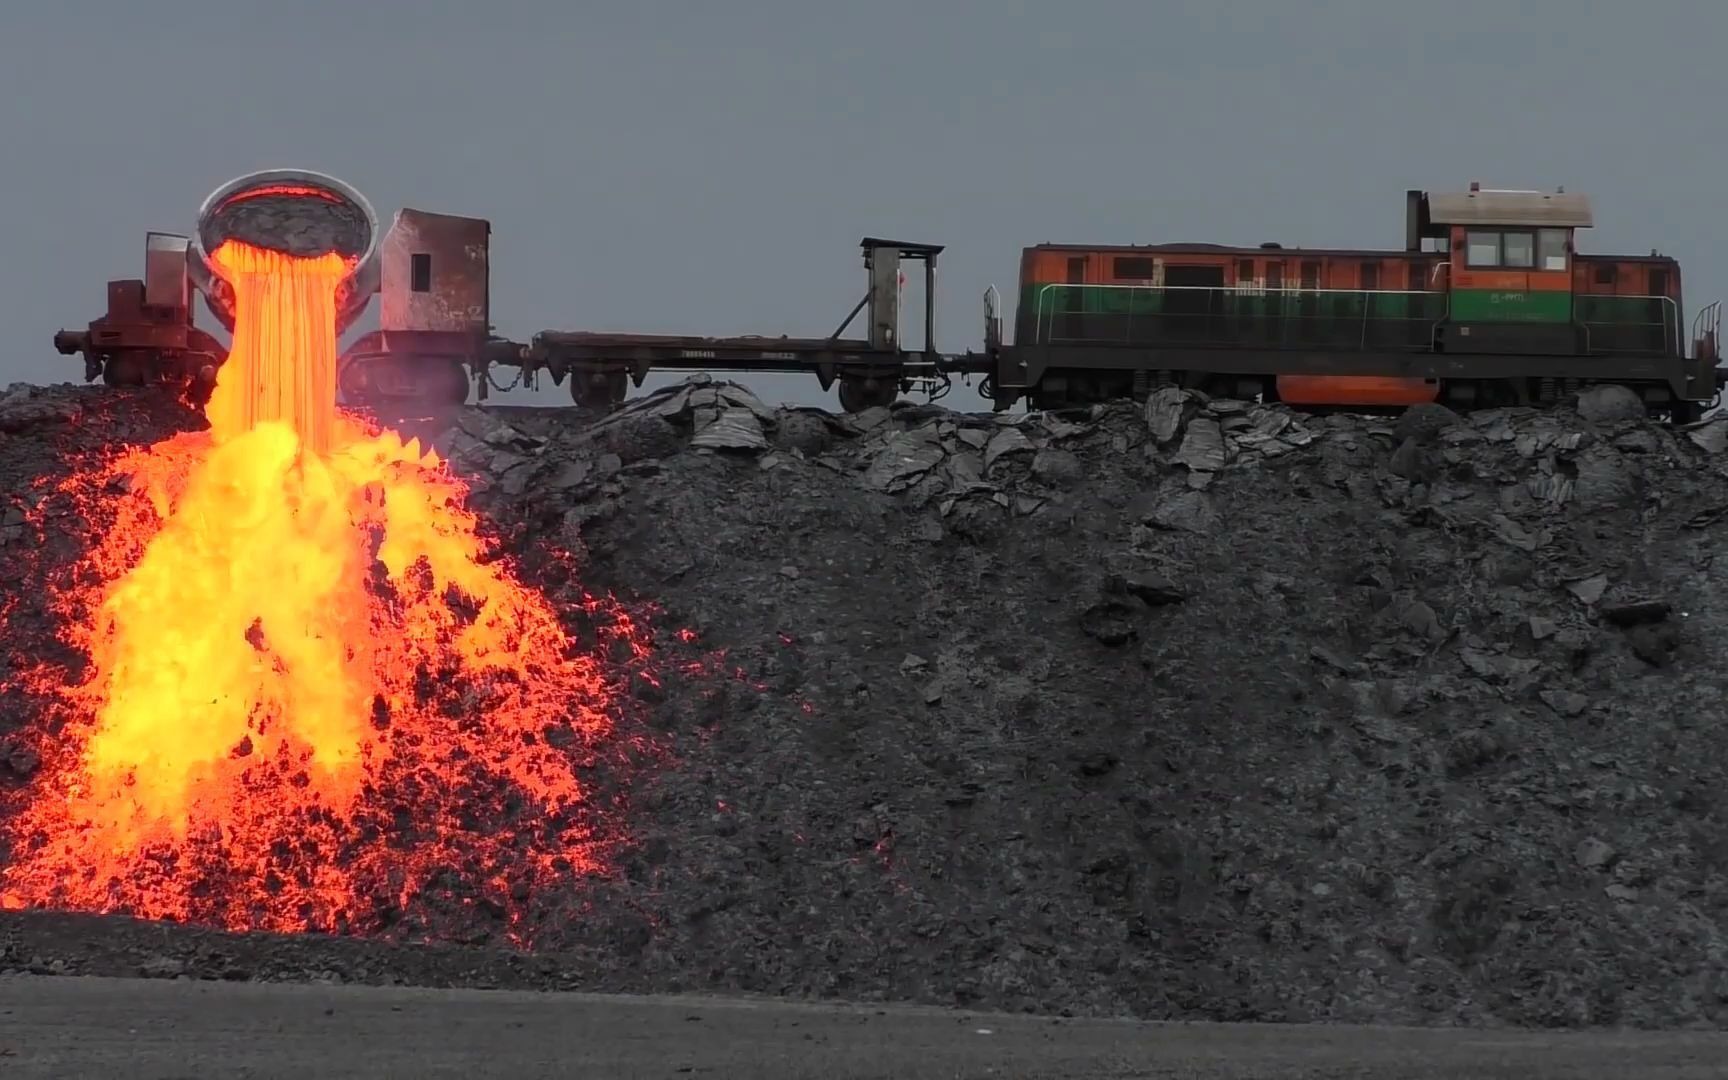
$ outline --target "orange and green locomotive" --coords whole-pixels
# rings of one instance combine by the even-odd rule
[[[1486,190],[1474,185],[1462,194],[1407,193],[1404,250],[1313,249],[1185,243],[1117,246],[1043,244],[1023,250],[1012,344],[1003,344],[994,319],[989,350],[995,355],[984,391],[999,410],[1023,400],[1034,408],[1054,408],[1144,394],[1161,385],[1180,385],[1223,396],[1277,400],[1304,407],[1375,408],[1435,401],[1462,408],[1552,403],[1590,383],[1620,383],[1638,391],[1652,412],[1685,422],[1717,402],[1723,382],[1716,368],[1720,305],[1712,303],[1685,322],[1680,267],[1671,257],[1595,255],[1576,250],[1576,232],[1593,224],[1589,201],[1578,193]]]

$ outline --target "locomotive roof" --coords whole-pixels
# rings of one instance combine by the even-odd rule
[[[1593,216],[1588,198],[1582,194],[1558,192],[1487,190],[1478,190],[1459,193],[1431,193],[1427,196],[1429,220],[1436,225],[1541,226],[1572,228],[1587,228],[1593,226]]]

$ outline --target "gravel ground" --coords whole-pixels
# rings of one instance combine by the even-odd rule
[[[631,846],[610,875],[531,902],[540,928],[534,956],[494,953],[504,928],[482,912],[443,936],[463,948],[251,936],[48,913],[0,915],[0,970],[757,993],[1159,1018],[1540,1026],[1723,1026],[1728,1016],[1728,853],[1718,719],[1728,679],[1728,601],[1710,587],[1728,513],[1727,421],[1674,432],[1643,421],[1609,388],[1560,413],[1412,411],[1397,419],[1312,416],[1180,394],[1057,416],[975,416],[910,405],[848,417],[766,407],[735,385],[697,379],[598,419],[568,410],[478,409],[408,426],[448,453],[529,573],[572,604],[580,591],[536,552],[546,542],[574,551],[581,588],[654,605],[662,686],[638,688],[644,733],[668,746],[663,763],[626,778]],[[40,577],[77,544],[25,527],[32,483],[107,442],[149,440],[197,421],[152,392],[16,388],[0,400],[0,535],[9,642],[43,640]],[[23,792],[37,766],[19,733],[0,756],[0,783]],[[10,692],[0,726],[32,731],[40,708]]]

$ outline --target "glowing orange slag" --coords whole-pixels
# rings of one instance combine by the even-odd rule
[[[235,326],[230,358],[205,410],[218,441],[241,435],[266,422],[281,422],[298,435],[301,447],[321,456],[330,452],[336,415],[336,288],[352,264],[333,252],[315,259],[303,259],[246,244],[226,242],[211,256],[235,292]]]
[[[374,927],[455,879],[471,884],[461,903],[489,902],[500,910],[546,882],[595,868],[602,847],[574,769],[609,727],[608,692],[596,663],[574,649],[549,602],[488,559],[460,486],[435,455],[389,431],[375,434],[335,408],[335,288],[349,267],[336,255],[307,260],[230,242],[213,256],[236,291],[234,347],[207,410],[211,428],[123,455],[109,467],[108,498],[121,477],[137,504],[90,552],[92,616],[71,632],[92,663],[83,684],[59,692],[70,722],[42,747],[43,770],[29,802],[9,824],[12,860],[0,870],[4,904],[113,911],[266,929]]]

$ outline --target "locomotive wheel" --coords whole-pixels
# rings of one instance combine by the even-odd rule
[[[874,407],[891,405],[898,397],[897,379],[889,378],[850,377],[844,376],[840,379],[839,400],[842,410],[849,413],[858,413]]]
[[[570,376],[569,390],[573,403],[580,407],[608,411],[622,403],[628,394],[629,376],[627,372],[573,371]]]

